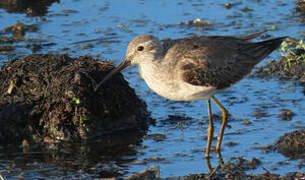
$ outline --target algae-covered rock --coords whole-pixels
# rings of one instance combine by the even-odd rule
[[[52,55],[31,55],[5,63],[2,68],[0,74],[0,144],[5,144],[13,142],[20,142],[24,139],[39,141],[48,141],[61,140],[76,141],[80,140],[129,129],[146,130],[149,114],[146,110],[146,105],[136,95],[133,89],[130,88],[121,74],[115,76],[101,87],[98,92],[93,92],[94,87],[114,66],[108,62],[98,61],[89,56],[80,57],[76,59],[71,58],[66,55]]]
[[[305,85],[305,44],[303,40],[297,40],[290,38],[289,38],[284,42],[283,41],[282,46],[280,51],[281,55],[281,57],[278,61],[272,60],[268,62],[265,66],[259,68],[255,75],[259,77],[266,77],[270,76],[275,77],[281,79],[291,79],[298,80],[300,83]]]

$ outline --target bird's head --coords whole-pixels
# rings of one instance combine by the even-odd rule
[[[155,37],[151,35],[141,35],[132,40],[129,44],[127,50],[126,56],[122,63],[115,68],[100,81],[99,84],[95,87],[95,91],[97,91],[100,86],[109,79],[115,74],[121,71],[127,67],[131,65],[139,65],[139,64],[155,60],[156,59],[163,54],[163,51],[162,46],[158,38]]]

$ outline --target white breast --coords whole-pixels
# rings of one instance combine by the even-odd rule
[[[140,73],[142,77],[150,88],[159,95],[167,98],[171,100],[180,101],[204,100],[208,99],[217,92],[216,88],[211,86],[195,86],[188,83],[182,80],[178,72],[174,74],[173,71],[170,73],[159,67],[157,67],[151,64],[143,64],[139,65]]]

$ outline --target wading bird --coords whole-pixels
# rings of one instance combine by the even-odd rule
[[[116,73],[131,65],[138,65],[140,74],[150,88],[159,95],[175,101],[184,101],[207,100],[208,113],[209,119],[208,135],[205,156],[209,157],[214,128],[211,110],[211,105],[210,100],[214,101],[222,113],[222,122],[216,148],[217,153],[220,151],[225,127],[227,122],[228,112],[224,107],[213,95],[229,87],[240,80],[248,74],[254,66],[266,57],[273,51],[279,47],[282,42],[286,37],[281,37],[259,42],[248,42],[266,31],[258,33],[239,38],[227,36],[201,36],[161,41],[158,38],[151,35],[141,35],[132,40],[128,45],[126,57],[122,63],[114,69],[95,87],[95,92],[107,80]]]

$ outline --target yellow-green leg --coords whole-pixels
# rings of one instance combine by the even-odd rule
[[[207,100],[208,111],[209,125],[207,132],[208,138],[207,136],[207,141],[206,150],[205,157],[208,158],[209,156],[210,151],[211,147],[211,145],[213,137],[214,129],[212,116],[211,105],[210,100],[211,99]]]
[[[222,141],[225,128],[225,127],[227,123],[228,112],[218,100],[213,96],[211,98],[219,108],[221,110],[222,114],[222,122],[220,132],[218,138],[218,140],[216,148],[216,152],[219,152],[221,148],[221,145]]]

